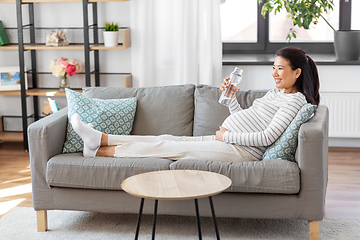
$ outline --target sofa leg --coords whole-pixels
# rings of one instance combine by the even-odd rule
[[[310,238],[310,240],[319,240],[319,221],[309,221]]]
[[[40,232],[44,232],[48,230],[47,221],[47,211],[45,210],[38,210],[40,211],[36,211],[37,217],[37,231]]]

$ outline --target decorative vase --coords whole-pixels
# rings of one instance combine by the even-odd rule
[[[68,79],[66,74],[60,78],[59,86],[59,90],[60,92],[64,92],[65,90],[65,88],[69,88],[69,84]]]
[[[339,30],[334,32],[334,44],[337,60],[350,61],[355,61],[359,60],[360,54],[360,31],[356,30]]]
[[[114,47],[118,45],[118,41],[119,31],[104,31],[103,34],[104,39],[104,43],[105,47]]]

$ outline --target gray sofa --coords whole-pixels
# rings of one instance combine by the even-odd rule
[[[328,157],[328,109],[321,104],[317,109],[314,117],[302,125],[299,132],[296,162],[278,159],[273,159],[254,162],[235,163],[188,159],[176,161],[158,158],[143,158],[133,159],[100,157],[86,158],[80,153],[61,154],[65,139],[68,119],[66,108],[61,110],[30,125],[28,129],[33,195],[33,206],[37,213],[39,231],[45,231],[47,227],[46,210],[72,210],[114,213],[138,213],[140,199],[130,195],[121,190],[120,183],[127,177],[144,172],[171,169],[190,169],[203,170],[221,173],[231,178],[233,183],[231,187],[223,193],[213,197],[217,217],[256,218],[287,219],[303,219],[309,221],[311,239],[318,239],[318,221],[322,220],[327,183]],[[220,93],[219,88],[208,86],[181,85],[149,88],[84,88],[83,93],[86,97],[107,99],[136,97],[138,101],[132,132],[135,135],[155,135],[166,134],[196,136],[214,134],[229,112],[227,108],[217,103]],[[195,215],[193,201],[160,201],[158,213],[176,215]],[[249,107],[255,99],[264,95],[267,91],[239,91],[236,97],[243,108]],[[200,211],[201,216],[212,216],[206,199],[199,199]],[[152,214],[153,208],[152,200],[147,200],[144,206],[144,213]]]

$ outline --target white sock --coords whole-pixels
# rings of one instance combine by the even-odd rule
[[[98,149],[92,150],[87,147],[88,146],[84,144],[83,151],[83,156],[86,157],[95,157],[99,148],[100,147],[96,148]]]
[[[89,149],[85,144],[84,142],[83,151],[83,156],[86,157],[95,157],[99,148],[99,146],[97,149],[93,150]],[[93,127],[92,123],[88,123],[87,125],[91,127],[92,129]]]
[[[94,129],[90,126],[82,122],[79,115],[76,112],[71,118],[71,122],[72,126],[75,131],[82,139],[84,143],[84,150],[86,149],[90,151],[97,151],[101,144],[101,140],[102,132],[98,131]]]

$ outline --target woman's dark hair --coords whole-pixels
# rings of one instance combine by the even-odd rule
[[[297,90],[305,95],[307,102],[316,105],[318,105],[320,101],[319,90],[319,84],[320,86],[317,68],[315,63],[302,49],[294,47],[286,47],[277,51],[276,55],[281,57],[289,61],[290,66],[292,70],[301,69],[301,73],[296,82],[295,86]]]

